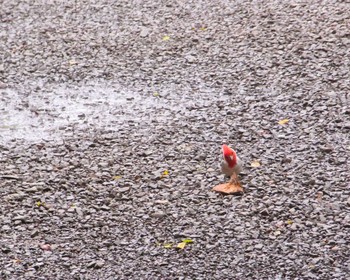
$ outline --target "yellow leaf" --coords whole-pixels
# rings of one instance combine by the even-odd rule
[[[281,126],[282,125],[286,124],[290,121],[288,119],[283,119],[278,122]]]
[[[46,205],[45,204],[45,203],[40,201],[37,201],[36,204],[38,207]]]
[[[114,179],[112,180],[118,180],[122,178],[122,176],[118,175],[116,176],[111,177]]]
[[[193,243],[193,240],[192,240],[188,238],[183,240],[182,241],[182,242],[187,244],[192,243]]]
[[[206,31],[208,29],[204,27],[201,27],[200,30],[202,31]]]
[[[166,35],[167,36],[163,36],[162,40],[164,41],[168,41],[170,38],[170,37]]]
[[[257,160],[255,160],[251,162],[251,166],[255,168],[262,166],[261,165],[259,161]]]
[[[293,222],[292,220],[288,220],[287,223],[288,224],[290,225],[294,223]]]
[[[159,93],[158,92],[154,92],[153,95],[155,97],[159,97]]]
[[[173,245],[170,243],[166,243],[162,246],[167,249],[172,248]]]
[[[182,242],[180,243],[175,247],[182,250],[183,249],[184,249],[187,243],[186,242]]]
[[[169,175],[169,171],[167,170],[163,171],[163,172],[161,176],[161,178],[163,178]]]

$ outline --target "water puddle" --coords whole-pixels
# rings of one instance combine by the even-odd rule
[[[12,141],[22,140],[26,142],[35,142],[57,140],[67,136],[75,131],[101,130],[109,130],[116,131],[126,122],[133,122],[135,126],[143,126],[152,125],[152,121],[166,121],[174,118],[174,114],[179,114],[188,105],[207,102],[208,98],[199,99],[193,95],[187,96],[176,93],[170,88],[168,92],[162,91],[159,97],[151,92],[146,93],[142,92],[129,91],[119,86],[98,86],[73,87],[61,86],[54,87],[51,91],[43,89],[27,95],[11,89],[4,89],[0,91],[0,144],[5,144]],[[191,111],[186,113],[191,116]]]

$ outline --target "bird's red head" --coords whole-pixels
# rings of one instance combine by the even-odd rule
[[[222,147],[223,155],[224,159],[227,163],[230,168],[233,168],[237,163],[237,156],[234,150],[229,147],[225,144],[223,144]]]

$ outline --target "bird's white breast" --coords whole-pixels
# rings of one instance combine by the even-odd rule
[[[223,159],[220,165],[222,173],[228,176],[230,176],[234,173],[236,173],[238,175],[242,170],[242,165],[241,161],[237,156],[237,164],[232,168],[231,169],[228,165],[228,163],[224,160]]]

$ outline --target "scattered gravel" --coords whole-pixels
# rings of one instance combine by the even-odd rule
[[[350,274],[350,156],[350,102],[349,98],[350,46],[350,5],[344,1],[308,1],[306,5],[298,1],[82,1],[7,1],[0,5],[0,220],[0,279],[347,279]],[[246,192],[243,196],[225,196],[209,191],[224,180],[217,167],[221,144],[225,142],[234,147],[244,162],[242,182]],[[175,248],[185,239],[190,239],[183,249]],[[251,161],[258,161],[262,166],[253,168]],[[285,119],[289,121],[282,125],[277,122]]]

